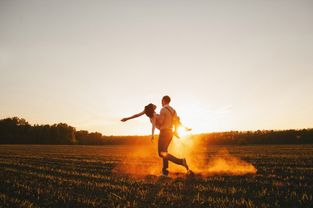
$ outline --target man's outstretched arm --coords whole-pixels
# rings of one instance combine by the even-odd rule
[[[141,112],[137,114],[135,114],[132,116],[121,119],[122,122],[126,122],[128,120],[139,117],[145,114],[143,110],[142,112]]]

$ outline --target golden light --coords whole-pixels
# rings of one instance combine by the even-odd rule
[[[179,126],[177,131],[178,135],[182,138],[187,136],[188,134],[188,132],[186,128],[182,126]]]

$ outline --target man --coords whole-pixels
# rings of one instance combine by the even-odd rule
[[[168,175],[168,161],[170,161],[176,164],[181,165],[185,167],[187,171],[187,174],[191,172],[187,164],[186,159],[180,159],[168,153],[168,147],[171,141],[172,141],[173,133],[173,122],[174,116],[177,116],[175,110],[169,105],[171,100],[171,98],[167,95],[162,98],[162,107],[164,107],[160,110],[160,114],[157,121],[160,131],[158,143],[158,152],[159,156],[163,159],[163,164],[162,173],[163,177]]]

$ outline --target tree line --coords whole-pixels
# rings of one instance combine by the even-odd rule
[[[23,118],[14,117],[12,118],[6,118],[0,120],[0,144],[72,144],[93,145],[116,144],[123,144],[131,142],[134,143],[140,143],[148,140],[148,136],[105,136],[98,132],[89,132],[85,130],[80,130],[78,131],[73,127],[65,123],[61,123],[50,125],[31,125]]]
[[[78,131],[73,127],[65,123],[61,123],[50,125],[31,125],[23,118],[14,117],[12,118],[7,118],[0,120],[0,144],[70,144],[93,145],[125,144],[141,144],[150,142],[150,136],[105,136],[98,132],[89,132],[85,130],[80,130]],[[261,144],[313,144],[313,128],[308,129],[293,130],[269,130],[247,131],[234,131],[210,133],[200,134],[191,136],[192,139],[198,139],[204,144],[238,145]]]
[[[307,129],[302,129],[294,130],[296,129],[282,130],[268,130],[246,131],[235,131],[221,132],[202,134],[197,135],[197,138],[201,140],[201,142],[206,143],[212,144],[231,145],[254,145],[261,144],[259,145],[270,144],[313,144],[313,131],[312,127]]]

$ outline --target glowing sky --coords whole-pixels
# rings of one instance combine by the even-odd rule
[[[150,134],[150,124],[146,116],[123,124],[121,118],[141,111],[145,105],[151,102],[157,104],[159,111],[161,97],[168,93],[172,98],[172,104],[181,116],[182,121],[196,132],[211,131],[301,128],[313,127],[313,1],[293,0],[273,0],[185,1],[181,0],[131,1],[74,1],[57,0],[53,1],[31,0],[26,1],[0,0],[0,118],[15,116],[22,117],[31,123],[48,124],[65,122],[80,129],[100,132],[106,135]]]

